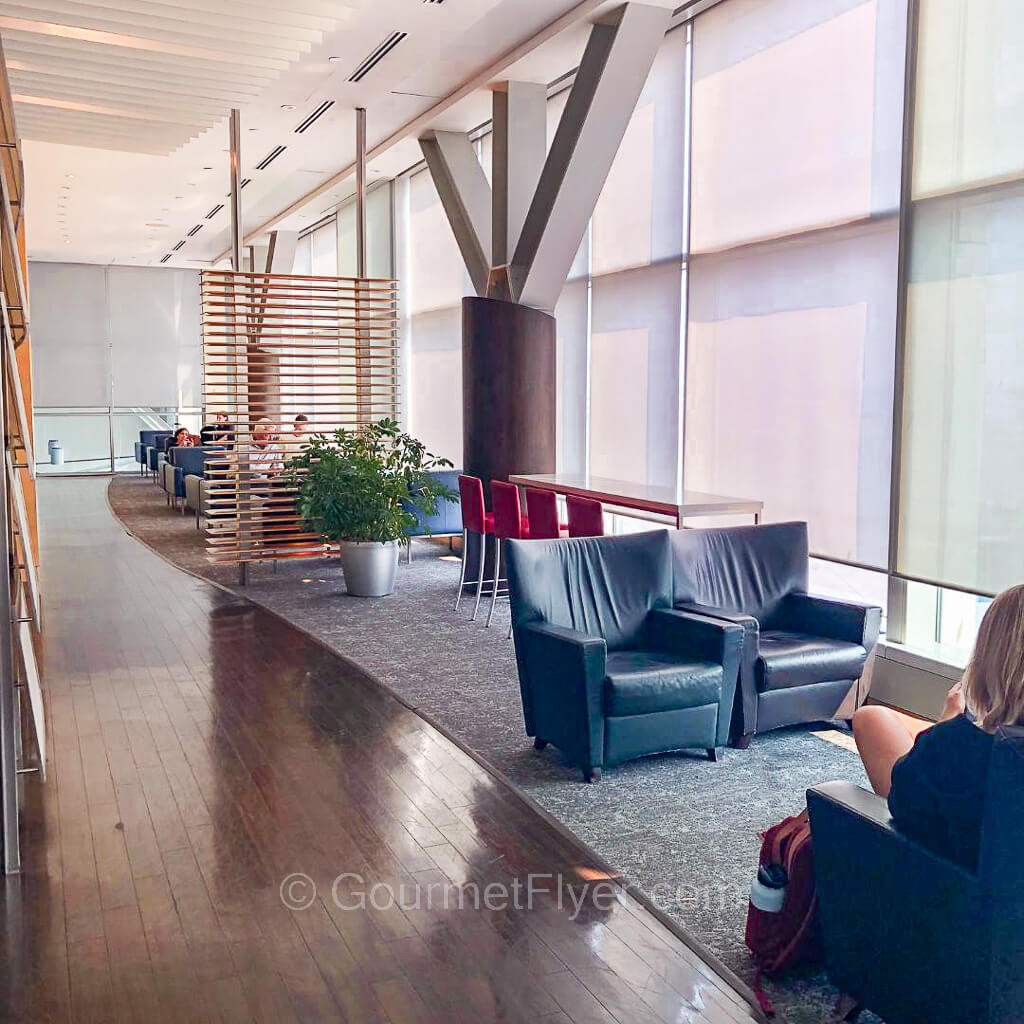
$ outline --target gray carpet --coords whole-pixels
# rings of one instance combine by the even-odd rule
[[[754,974],[743,939],[749,885],[757,860],[760,831],[804,807],[806,787],[833,778],[867,784],[857,753],[802,727],[759,736],[748,751],[728,751],[719,763],[710,763],[701,751],[645,758],[607,771],[600,785],[583,785],[577,769],[563,764],[555,749],[535,752],[524,732],[512,642],[506,640],[508,605],[500,602],[491,629],[484,629],[485,605],[477,622],[471,622],[472,600],[453,611],[459,564],[437,543],[416,542],[412,566],[401,563],[396,594],[381,600],[348,598],[337,562],[300,562],[254,567],[244,593],[353,660],[503,773],[615,867],[748,982]],[[199,536],[190,523],[165,508],[161,491],[137,478],[112,481],[110,504],[132,532],[184,566],[223,583],[232,583],[236,573],[206,566]],[[836,994],[820,973],[802,972],[767,987],[785,1019],[802,1024],[828,1019]]]

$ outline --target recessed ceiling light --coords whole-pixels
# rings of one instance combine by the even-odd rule
[[[334,63],[340,63],[345,59],[339,55],[335,55],[328,58],[329,62]]]
[[[74,179],[75,175],[72,173],[68,173],[64,175],[66,179]]]
[[[71,243],[70,239],[64,239],[64,243],[68,245],[72,244]]]
[[[291,111],[295,109],[294,105],[290,104],[282,104],[280,109],[287,111]]]
[[[201,169],[204,171],[209,171],[213,169],[213,167],[211,166],[205,166]]]
[[[181,195],[179,195],[174,197],[177,200],[182,200],[184,197]]]

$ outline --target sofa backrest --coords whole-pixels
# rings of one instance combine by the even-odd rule
[[[996,734],[991,759],[979,860],[979,873],[990,897],[991,919],[991,976],[989,980],[991,1004],[990,1020],[1001,1022],[1019,1021],[1024,1001],[1024,824],[1024,727],[1004,727]]]
[[[141,430],[139,433],[140,442],[145,446],[156,447],[157,438],[171,437],[171,431],[165,430]]]
[[[783,599],[790,591],[807,591],[809,562],[807,526],[803,521],[761,525],[673,531],[672,536],[674,598],[676,602],[691,602],[751,615],[762,623],[771,622]]]
[[[647,615],[654,608],[672,606],[672,578],[671,555],[668,531],[651,531],[632,535],[543,541],[507,541],[509,590],[514,624],[537,620],[605,638],[610,651],[639,645]]]
[[[169,450],[169,459],[176,466],[182,469],[184,475],[195,475],[202,476],[204,472],[204,465],[208,454],[206,450],[200,447],[174,447]]]
[[[411,503],[405,503],[407,508],[417,517],[418,527],[413,535],[425,534],[427,526],[433,534],[456,534],[462,531],[462,519],[459,498],[456,496],[453,500],[447,501],[443,499],[439,500],[435,514],[427,517]],[[455,470],[428,471],[427,476],[441,483],[448,489],[458,495],[459,487],[458,479],[460,471]]]

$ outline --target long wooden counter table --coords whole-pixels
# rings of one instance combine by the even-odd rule
[[[679,530],[684,527],[684,519],[710,516],[751,515],[755,524],[759,523],[763,505],[761,500],[731,497],[693,491],[680,491],[676,488],[643,484],[581,474],[559,473],[510,475],[509,481],[519,487],[552,491],[560,495],[573,495],[599,500],[612,514],[656,521],[671,520]]]

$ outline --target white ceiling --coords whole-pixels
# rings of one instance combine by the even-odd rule
[[[219,257],[229,245],[227,115],[233,105],[242,111],[243,224],[250,236],[272,227],[300,228],[319,219],[353,191],[346,172],[354,158],[354,107],[367,107],[371,178],[396,174],[420,157],[415,139],[427,126],[469,129],[489,117],[488,81],[502,76],[549,82],[575,65],[584,46],[589,19],[616,4],[606,0],[235,0],[0,0],[0,35],[8,61],[26,170],[28,244],[32,258],[101,263],[156,264],[170,251],[172,266],[197,266]],[[407,35],[357,84],[347,79],[394,31]],[[327,110],[302,134],[294,131],[308,115],[329,100]],[[263,170],[256,167],[278,145],[286,149]]]
[[[327,3],[316,0],[289,0],[288,4],[271,4],[264,0],[222,0],[213,4],[200,0],[105,0],[93,3],[74,0],[23,0],[0,5],[0,23],[22,137],[94,147],[167,155],[219,121],[227,108],[257,99],[271,83],[356,14],[357,0]]]

